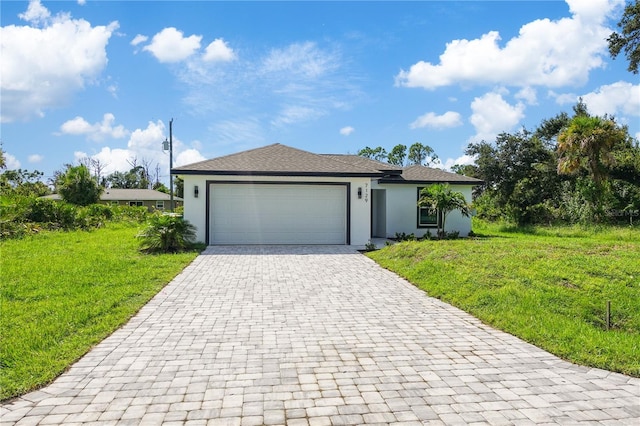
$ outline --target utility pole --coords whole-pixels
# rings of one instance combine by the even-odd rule
[[[173,165],[172,144],[172,129],[173,117],[169,123],[169,140],[165,139],[163,143],[163,151],[169,150],[169,172],[170,184],[169,188],[170,192],[170,212],[173,213],[174,209],[173,183],[173,178],[171,169]]]
[[[174,211],[174,198],[173,191],[174,193],[173,183],[172,166],[173,162],[172,157],[172,128],[173,118],[170,119],[169,126],[169,145],[170,167],[170,171],[169,169],[170,175],[170,212],[173,213]]]

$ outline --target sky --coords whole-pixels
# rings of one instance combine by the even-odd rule
[[[474,161],[463,153],[470,142],[494,142],[498,133],[532,129],[563,111],[570,114],[580,96],[594,115],[614,115],[619,123],[628,125],[630,134],[640,139],[640,78],[627,71],[628,64],[623,55],[614,60],[608,54],[606,38],[614,31],[624,9],[624,0],[476,1],[282,1],[278,2],[170,1],[5,1],[0,2],[0,138],[9,169],[40,170],[47,179],[66,165],[89,157],[101,161],[104,175],[145,162],[158,169],[161,182],[168,182],[169,154],[162,150],[162,142],[169,137],[169,121],[173,119],[173,167],[276,143],[317,153],[356,154],[361,148],[382,146],[388,151],[398,144],[422,143],[433,147],[444,169]]]

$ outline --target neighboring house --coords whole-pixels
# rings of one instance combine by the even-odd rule
[[[100,202],[104,204],[114,205],[137,206],[146,206],[150,211],[155,210],[170,210],[170,195],[159,191],[148,189],[119,189],[107,188],[101,193]],[[174,208],[183,205],[183,199],[179,197],[174,197]],[[62,199],[58,193],[42,197],[57,200]]]
[[[328,155],[316,154],[279,144],[267,146],[171,169],[172,173],[184,179],[184,217],[196,227],[198,240],[211,244],[342,244],[363,246],[373,237],[394,237],[396,233],[413,233],[420,237],[429,231],[435,235],[439,215],[432,215],[417,206],[420,189],[437,182],[448,182],[470,202],[472,187],[481,183],[478,179],[417,165],[403,168],[353,155]],[[457,231],[466,236],[471,229],[471,220],[454,211],[446,217],[447,231]]]

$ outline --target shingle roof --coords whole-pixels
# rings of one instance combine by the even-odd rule
[[[230,175],[281,175],[285,174],[291,176],[321,175],[338,176],[344,175],[351,176],[381,176],[380,172],[368,167],[346,163],[329,157],[308,152],[276,143],[263,147],[212,159],[171,169],[176,174],[207,174]]]
[[[102,201],[170,201],[170,195],[159,191],[148,189],[117,189],[109,188],[104,190],[100,197],[101,202]],[[58,194],[50,194],[41,198],[48,198],[56,200],[60,200],[61,196]],[[182,201],[182,198],[174,196],[174,201]]]
[[[303,176],[353,176],[379,178],[381,183],[438,182],[476,184],[483,182],[477,179],[437,169],[416,165],[403,168],[356,155],[342,154],[316,154],[277,143],[270,145],[171,169],[174,174],[221,175]]]
[[[108,188],[103,191],[100,198],[104,201],[161,201],[159,200],[170,201],[170,195],[162,192],[150,189],[120,189]],[[174,196],[174,200],[181,201],[181,198]]]
[[[439,169],[431,168],[419,165],[414,165],[403,168],[401,176],[404,181],[417,182],[435,182],[458,183],[478,184],[482,183],[482,180]],[[393,181],[395,179],[383,179],[384,183]]]
[[[419,182],[423,183],[434,182],[478,184],[483,182],[478,179],[438,169],[426,167],[421,165],[414,165],[406,167],[401,167],[392,165],[356,155],[324,154],[335,159],[353,164],[357,164],[373,168],[384,172],[385,176],[379,180],[383,183],[398,183]]]
[[[375,170],[384,171],[388,171],[397,170],[398,172],[402,170],[402,167],[393,165],[368,158],[356,155],[350,154],[321,154],[322,156],[330,158],[350,164],[369,168]]]

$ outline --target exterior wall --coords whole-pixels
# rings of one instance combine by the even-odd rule
[[[169,212],[170,208],[170,201],[168,200],[164,201],[164,209],[157,209],[156,206],[157,201],[143,200],[142,202],[144,207],[146,207],[151,212],[158,210],[165,211]],[[140,201],[138,200],[100,200],[99,203],[109,205],[129,206],[131,201]],[[176,208],[182,206],[182,201],[174,200],[174,207]]]
[[[317,183],[321,182],[342,183],[351,183],[349,196],[350,206],[350,245],[363,246],[369,241],[371,224],[370,218],[371,188],[371,178],[309,177],[259,176],[228,176],[206,175],[182,175],[184,182],[184,218],[196,227],[197,241],[206,241],[207,181],[245,181],[278,182],[304,182]],[[198,186],[199,194],[198,198],[194,197],[194,186]],[[358,198],[358,188],[362,188],[362,198]]]
[[[429,184],[379,184],[374,182],[373,189],[386,189],[386,236],[389,238],[395,237],[396,233],[414,234],[418,237],[423,237],[429,230],[433,236],[437,231],[436,227],[430,228],[417,227],[417,195],[418,188],[426,187]],[[471,218],[466,218],[458,211],[452,211],[447,215],[445,225],[446,227],[445,232],[457,231],[463,236],[467,236],[471,230]],[[472,197],[472,185],[451,185],[453,190],[463,193],[468,203],[471,203]]]

